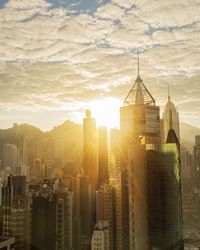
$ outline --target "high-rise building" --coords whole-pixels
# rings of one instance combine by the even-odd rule
[[[195,184],[197,188],[200,188],[200,135],[196,135],[195,138],[194,154],[194,174]]]
[[[165,142],[167,138],[168,132],[171,128],[174,129],[174,130],[179,141],[180,141],[180,136],[179,119],[179,113],[173,102],[171,101],[171,97],[169,91],[168,92],[168,101],[165,106],[163,114],[163,142]]]
[[[32,249],[41,250],[45,249],[52,250],[61,250],[72,249],[72,194],[70,191],[63,189],[57,189],[54,191],[52,187],[51,187],[46,184],[45,183],[38,194],[33,194],[32,203],[32,240],[31,244]]]
[[[63,138],[57,138],[55,142],[55,158],[58,162],[59,160],[59,162],[61,166],[64,165],[65,161],[65,142]]]
[[[120,179],[120,143],[121,140],[120,135],[120,130],[116,129],[111,129],[110,132],[110,143],[109,160],[109,176],[110,180],[114,181]]]
[[[98,172],[99,182],[99,186],[104,183],[108,183],[108,154],[107,137],[107,128],[105,127],[99,127],[98,130]]]
[[[113,195],[113,189],[111,185],[104,183],[106,184],[102,184],[96,193],[97,199],[97,222],[103,220],[108,221],[109,233],[109,250],[113,250],[113,244],[114,234],[113,236],[114,228],[114,224],[113,226],[114,220],[114,213],[113,200],[114,202]]]
[[[122,224],[123,226],[122,219],[122,190],[120,181],[115,183],[113,183],[113,207],[114,211],[113,212],[114,216],[113,223],[113,229],[114,227],[113,233],[114,237],[113,238],[113,249],[118,250],[123,250],[123,231]]]
[[[139,74],[139,57],[138,60],[138,75],[133,86],[126,97],[124,101],[124,105],[120,109],[120,127],[122,135],[122,143],[126,144],[134,141],[135,143],[139,142],[143,138],[144,141],[145,139],[145,143],[160,143],[160,108],[155,105],[155,101],[153,97],[147,88],[144,84]]]
[[[95,119],[91,117],[91,112],[88,110],[86,110],[86,116],[83,120],[83,168],[84,174],[88,176],[89,180],[89,184],[91,184],[91,213],[92,215],[91,220],[94,227],[96,220],[95,222],[96,216],[96,210],[95,193],[97,189],[98,185],[98,170],[97,149],[98,148],[97,141],[97,134],[96,123]]]
[[[98,187],[97,186],[98,177],[97,172],[97,132],[95,119],[91,117],[91,113],[88,109],[86,112],[86,116],[83,120],[83,166],[84,174],[88,176],[89,177],[89,181],[94,188]]]
[[[181,184],[180,163],[180,144],[173,129],[170,129],[168,135],[167,140],[165,144],[150,144],[146,145],[146,157],[147,179],[148,207],[148,220],[149,242],[149,249],[167,249],[180,250],[184,249],[183,242],[182,227],[183,225]]]
[[[160,108],[156,106],[155,101],[153,97],[147,88],[144,84],[140,76],[139,71],[139,53],[138,55],[138,73],[137,77],[133,86],[127,95],[124,101],[124,105],[120,109],[120,120],[121,142],[121,154],[120,161],[121,175],[122,197],[122,211],[123,233],[124,231],[123,239],[124,249],[134,249],[135,245],[134,234],[134,203],[134,190],[131,186],[134,180],[130,179],[134,176],[132,172],[131,166],[128,157],[128,152],[129,146],[133,144],[148,143],[160,143]],[[144,184],[144,177],[142,172],[137,174],[140,175],[142,181],[141,185],[138,181],[137,187]],[[141,198],[138,194],[138,199],[141,203]],[[140,232],[138,230],[138,235]],[[138,206],[140,207],[140,203]]]
[[[16,145],[8,143],[7,143],[3,145],[3,165],[4,169],[8,167],[11,168],[12,172],[14,173],[18,165],[20,164],[19,151]]]
[[[145,158],[145,149],[142,145],[135,143],[129,146],[128,155],[128,181],[129,203],[129,229],[130,249],[138,250],[142,249],[145,250],[149,249],[148,246],[148,219],[147,212],[148,214],[147,191],[147,170]]]
[[[167,144],[161,144],[160,121],[159,107],[155,105],[155,100],[141,80],[139,73],[139,59],[138,62],[138,75],[135,83],[125,99],[124,106],[120,109],[121,121],[122,149],[121,164],[121,173],[124,173],[125,180],[128,180],[128,186],[121,199],[128,200],[129,241],[129,245],[126,249],[134,250],[141,249],[146,250],[177,249],[183,249],[182,232],[182,214],[180,164],[180,146],[174,130],[170,129],[167,138]],[[122,212],[122,219],[126,217]],[[122,207],[124,210],[124,203]]]
[[[27,233],[26,235],[27,226],[26,222],[27,216],[27,212],[26,205],[27,207],[26,190],[26,177],[24,176],[9,176],[8,179],[7,184],[5,184],[2,188],[2,216],[1,220],[2,220],[3,231],[3,235],[6,236],[11,236],[15,237],[15,249],[21,250],[26,248]]]
[[[91,250],[109,250],[109,225],[108,221],[99,221],[95,226],[95,228],[93,232],[92,240],[91,245]]]
[[[91,222],[91,185],[89,184],[89,180],[88,176],[84,175],[78,175],[74,177],[73,176],[72,185],[72,190],[74,195],[73,212],[73,247],[75,250],[86,249],[90,249],[92,231],[93,229]]]

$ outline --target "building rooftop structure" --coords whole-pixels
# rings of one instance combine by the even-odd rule
[[[127,95],[124,101],[124,105],[126,106],[129,105],[154,105],[155,107],[155,100],[147,88],[144,84],[141,78],[139,73],[140,69],[139,65],[139,51],[138,53],[138,74],[134,84]]]
[[[14,250],[15,237],[14,239],[14,237],[0,236],[0,249],[10,250]]]

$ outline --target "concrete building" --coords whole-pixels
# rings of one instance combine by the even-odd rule
[[[129,198],[129,215],[130,245],[130,249],[139,250],[141,249],[146,250],[148,249],[148,243],[149,239],[148,232],[148,205],[147,182],[147,170],[145,156],[145,149],[143,145],[137,144],[133,144],[129,146],[128,155],[128,176]]]
[[[12,250],[16,249],[14,247],[15,238],[14,237],[10,237],[0,236],[0,249],[3,250]]]
[[[54,250],[61,250],[72,249],[72,193],[69,191],[61,187],[54,190],[52,186],[47,186],[49,185],[45,183],[38,194],[33,194],[32,203],[32,235],[31,240],[32,249],[43,250],[43,249]]]
[[[27,229],[26,218],[27,220],[27,212],[26,185],[26,177],[24,176],[9,176],[8,179],[7,184],[5,184],[2,188],[2,218],[1,218],[3,230],[3,236],[11,236],[15,237],[15,249],[19,249],[20,250],[25,248],[26,247],[27,235],[26,233]]]
[[[98,150],[97,135],[96,122],[94,118],[92,118],[90,110],[86,110],[86,116],[83,120],[83,171],[86,176],[88,176],[88,180],[90,185],[91,185],[91,197],[90,202],[91,202],[90,206],[91,210],[91,217],[92,229],[95,225],[96,221],[96,193],[95,193],[98,187]]]
[[[91,250],[109,250],[109,225],[108,221],[98,221],[93,232],[92,240],[91,245]]]
[[[200,188],[200,135],[197,135],[195,138],[194,154],[194,174],[195,184],[198,189]]]
[[[20,164],[19,150],[18,149],[16,145],[8,143],[7,143],[3,145],[3,167],[4,169],[8,167],[10,167],[13,173],[17,170],[16,169]]]
[[[145,201],[146,197],[144,190],[145,190],[145,177],[144,160],[142,157],[142,149],[139,148],[138,144],[155,143],[160,143],[160,108],[156,105],[153,97],[141,79],[139,69],[139,54],[138,57],[138,74],[134,84],[124,100],[124,104],[120,109],[120,121],[121,143],[121,157],[120,161],[121,173],[122,199],[122,210],[123,232],[125,232],[123,239],[124,244],[123,249],[144,249],[148,246],[141,242],[143,236],[146,242],[148,239],[145,224],[146,217],[144,216],[146,209]],[[141,236],[142,229],[140,223],[143,223],[143,228],[145,228]],[[144,193],[135,193],[136,188],[140,191]],[[136,165],[132,164],[139,164],[141,169],[137,169]],[[135,156],[135,160],[133,160],[133,155],[131,157],[131,152]],[[138,212],[138,217],[134,214]],[[141,208],[143,204],[145,208]],[[136,238],[137,236],[137,245],[136,242]],[[135,175],[135,170],[137,171]],[[135,163],[131,163],[135,161]]]
[[[96,193],[97,199],[97,221],[108,221],[109,231],[109,250],[113,250],[113,248],[114,242],[113,244],[114,238],[114,210],[113,203],[114,199],[113,192],[113,187],[108,184],[102,184]]]
[[[73,212],[73,247],[75,250],[84,249],[90,249],[91,247],[91,239],[93,227],[93,225],[91,221],[91,186],[89,183],[89,177],[84,175],[78,175],[72,178],[72,190],[74,195]]]

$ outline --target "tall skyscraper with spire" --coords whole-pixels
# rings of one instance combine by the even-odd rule
[[[180,169],[180,147],[179,142],[173,129],[170,129],[165,144],[161,144],[160,131],[160,109],[155,103],[154,99],[140,77],[139,66],[139,55],[138,57],[138,75],[133,86],[126,97],[123,106],[120,111],[121,125],[122,145],[121,170],[127,170],[128,180],[128,189],[124,196],[128,200],[129,220],[129,248],[125,249],[136,250],[161,250],[168,249],[183,250],[182,233],[182,215],[181,192]]]
[[[134,84],[126,97],[124,101],[124,106],[120,110],[120,126],[123,138],[127,141],[133,141],[137,142],[142,138],[147,143],[160,143],[160,111],[159,107],[155,105],[155,101],[153,97],[147,88],[144,84],[140,76],[139,57],[138,53],[138,74]]]
[[[171,100],[170,89],[168,84],[168,100],[165,106],[163,114],[163,141],[165,142],[167,138],[168,132],[170,129],[174,129],[174,130],[179,141],[180,141],[180,136],[179,119],[179,113],[173,102]]]

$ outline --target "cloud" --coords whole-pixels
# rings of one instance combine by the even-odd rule
[[[200,100],[198,99],[200,74],[200,48],[199,33],[200,29],[199,6],[199,1],[182,0],[171,1],[142,0],[138,1],[124,0],[81,1],[41,0],[33,0],[25,1],[9,0],[0,7],[0,19],[1,23],[0,32],[0,107],[4,110],[26,110],[30,112],[45,110],[49,112],[68,110],[69,112],[77,106],[76,112],[80,112],[82,105],[94,99],[105,98],[112,96],[122,100],[136,77],[137,67],[137,49],[140,48],[141,68],[141,75],[145,82],[160,105],[164,105],[166,84],[169,82],[173,84],[174,100],[180,108],[181,116],[185,120],[191,113],[196,123],[200,121],[198,117]]]

